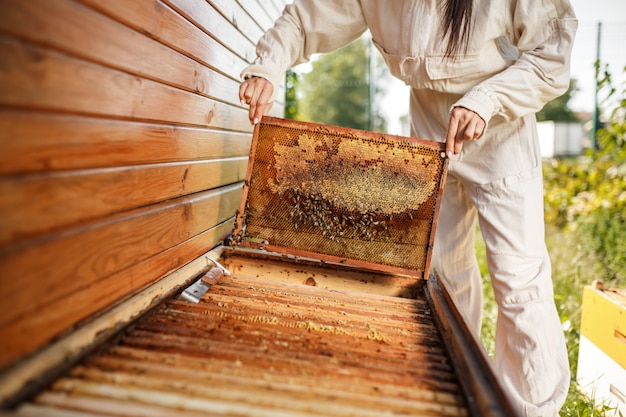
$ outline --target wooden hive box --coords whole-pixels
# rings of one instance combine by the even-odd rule
[[[626,414],[626,291],[622,289],[608,289],[596,288],[592,286],[586,286],[583,291],[583,299],[581,321],[581,330],[577,374],[576,378],[581,390],[591,398],[619,410],[622,414]]]
[[[204,276],[186,289],[163,281],[116,313],[139,318],[78,357],[69,369],[59,367],[54,378],[43,378],[23,390],[14,415],[49,414],[64,411],[90,415],[212,415],[369,416],[389,415],[442,416],[510,416],[516,414],[492,371],[489,359],[471,334],[437,277],[426,279],[447,163],[439,143],[265,117],[255,130],[244,191],[229,246],[218,247],[200,261]],[[386,188],[389,180],[411,182],[400,194]],[[345,181],[359,185],[353,195],[340,197],[333,193],[347,191]],[[201,290],[196,303],[188,301],[188,293]],[[419,203],[403,206],[398,201],[415,200]],[[380,150],[398,157],[380,158]],[[329,195],[315,187],[329,185]],[[303,204],[314,195],[315,205]],[[301,156],[304,148],[315,155]],[[367,192],[359,188],[365,183],[369,185]],[[403,195],[413,188],[416,195]],[[339,177],[333,170],[342,166]],[[369,218],[367,225],[354,227]]]

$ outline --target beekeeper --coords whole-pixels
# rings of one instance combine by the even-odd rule
[[[446,142],[446,152],[451,159],[436,236],[432,265],[433,271],[444,280],[476,335],[480,333],[482,305],[481,279],[474,251],[474,228],[477,217],[486,246],[488,266],[499,311],[497,320],[495,366],[503,385],[509,389],[512,398],[526,416],[556,416],[566,398],[570,377],[564,334],[554,302],[550,262],[544,240],[542,171],[535,116],[545,103],[565,92],[568,87],[570,58],[577,22],[568,0],[392,0],[301,0],[287,6],[283,14],[257,44],[257,60],[243,71],[239,95],[243,104],[248,104],[251,123],[256,123],[268,112],[287,69],[308,60],[312,54],[332,51],[349,43],[369,29],[374,43],[393,74],[410,86],[411,136]]]

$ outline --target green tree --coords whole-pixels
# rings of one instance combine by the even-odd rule
[[[353,128],[368,130],[384,131],[386,127],[385,120],[372,112],[374,97],[378,88],[370,88],[370,78],[378,78],[376,75],[372,77],[372,72],[380,71],[379,67],[373,64],[370,60],[376,57],[369,57],[372,49],[369,45],[369,40],[363,37],[334,52],[322,55],[312,63],[312,68],[310,72],[303,74],[298,86],[299,97],[297,119]]]
[[[297,72],[293,70],[288,70],[286,73],[285,82],[286,86],[285,99],[284,118],[289,119],[297,119],[298,113],[298,107],[297,88],[299,80],[299,76]]]
[[[569,88],[564,94],[549,102],[537,113],[537,121],[544,121],[575,122],[579,121],[579,120],[575,113],[569,108],[569,103],[578,90],[576,80],[572,78]]]
[[[606,119],[604,127],[599,129],[597,135],[598,148],[588,149],[584,156],[571,160],[557,160],[545,166],[544,175],[546,187],[545,200],[546,220],[564,229],[573,229],[582,233],[586,246],[597,254],[602,266],[602,279],[623,283],[626,278],[626,83],[620,86],[614,84],[609,73],[605,70],[604,74],[598,73],[599,94],[603,96],[602,109]]]
[[[596,71],[597,83],[600,95],[604,96],[601,103],[605,113],[607,121],[600,126],[601,127],[597,133],[597,139],[599,146],[596,155],[596,159],[603,159],[610,158],[618,165],[622,165],[626,164],[626,80],[620,85],[615,85],[613,78],[606,65],[603,71],[600,71],[600,62],[596,63]],[[625,66],[622,73],[626,74],[626,68]]]

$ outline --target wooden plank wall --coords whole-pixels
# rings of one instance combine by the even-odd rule
[[[240,199],[252,129],[238,98],[239,72],[254,58],[254,44],[280,13],[286,0],[0,0],[0,370],[5,370],[60,335],[214,247],[232,230],[234,214]],[[277,102],[271,114],[282,116],[282,105]]]

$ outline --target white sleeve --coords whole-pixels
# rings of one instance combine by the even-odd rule
[[[514,3],[513,18],[513,32],[511,36],[511,43],[516,46],[519,52],[518,59],[510,66],[501,72],[477,85],[461,98],[453,107],[461,106],[477,112],[487,123],[493,116],[499,115],[509,120],[521,117],[538,111],[549,101],[563,94],[570,85],[570,56],[578,23],[571,6],[567,0],[520,0]]]
[[[254,62],[242,71],[241,78],[246,79],[253,76],[259,76],[267,79],[274,85],[274,95],[270,100],[274,100],[286,70],[300,63],[307,62],[312,54],[329,52],[346,45],[360,36],[367,28],[361,9],[360,2],[355,0],[297,0],[286,7],[282,15],[271,29],[267,31],[259,41],[256,49],[257,57]]]

